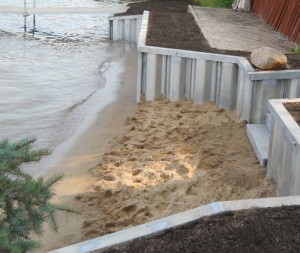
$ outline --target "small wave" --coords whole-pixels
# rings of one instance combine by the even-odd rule
[[[65,112],[68,113],[72,112],[74,110],[79,106],[83,104],[91,98],[97,91],[98,90],[94,90],[93,92],[83,99],[77,102],[65,109]]]
[[[0,36],[15,37],[17,34],[18,33],[7,31],[0,29]]]
[[[109,69],[110,65],[110,64],[112,60],[110,58],[106,60],[100,64],[98,68],[100,73],[102,74],[104,73]]]
[[[79,106],[83,104],[87,101],[100,89],[104,88],[106,83],[106,77],[103,76],[104,73],[109,69],[110,65],[111,59],[107,59],[100,64],[98,68],[99,70],[100,78],[99,76],[98,88],[89,94],[88,96],[81,100],[77,102],[65,109],[65,113],[67,114],[72,112],[73,111]]]

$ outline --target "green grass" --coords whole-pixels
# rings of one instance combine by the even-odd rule
[[[300,54],[300,45],[298,45],[291,51],[296,54]]]
[[[193,1],[201,6],[208,7],[225,8],[231,8],[232,6],[233,0],[193,0]]]

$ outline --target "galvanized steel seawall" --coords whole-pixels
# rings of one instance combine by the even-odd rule
[[[285,35],[292,41],[300,43],[300,0],[252,0],[252,11],[261,17],[276,30]]]

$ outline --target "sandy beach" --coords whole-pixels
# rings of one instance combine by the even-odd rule
[[[138,106],[135,101],[136,93],[136,49],[131,45],[132,49],[127,52],[119,59],[115,59],[107,73],[108,85],[118,85],[116,100],[99,112],[95,120],[72,144],[68,151],[63,154],[61,161],[46,172],[45,177],[58,173],[64,173],[66,178],[55,187],[56,194],[55,203],[66,204],[79,210],[81,215],[66,214],[62,213],[58,215],[59,232],[55,233],[47,228],[42,241],[44,246],[40,252],[45,252],[153,220],[212,202],[218,201],[270,197],[276,196],[275,192],[276,184],[266,177],[266,171],[259,164],[246,135],[246,122],[240,120],[235,111],[221,109],[211,103],[197,105],[187,100],[172,103],[162,98],[152,102],[142,101]]]
[[[65,173],[65,179],[55,187],[57,195],[53,202],[68,205],[80,211],[82,215],[59,214],[57,218],[60,228],[57,234],[47,228],[42,242],[44,246],[41,252],[45,252],[157,219],[216,201],[263,198],[276,196],[276,184],[266,177],[266,170],[260,166],[246,135],[246,122],[242,121],[235,111],[222,109],[211,103],[199,105],[187,100],[171,102],[163,98],[150,102],[143,101],[137,105],[135,101],[136,93],[136,53],[132,50],[114,62],[114,67],[107,72],[109,82],[117,82],[119,86],[116,100],[100,112],[91,126],[79,136],[60,162],[51,168],[45,176],[50,176],[56,173]],[[178,24],[183,21],[179,17]],[[199,40],[194,43],[198,46]],[[161,13],[157,16],[161,19]]]
[[[50,232],[47,228],[42,252],[51,250],[166,216],[215,201],[268,197],[275,197],[275,182],[266,178],[265,171],[258,163],[246,135],[245,124],[234,111],[221,109],[211,103],[196,105],[190,101],[170,102],[162,98],[153,102],[144,102],[136,106],[135,99],[135,75],[128,74],[135,70],[133,55],[127,55],[123,62],[126,70],[120,77],[124,86],[120,91],[117,100],[100,113],[96,121],[78,140],[73,149],[69,151],[61,163],[51,170],[51,174],[64,171],[66,177],[56,188],[57,197],[54,202],[67,204],[76,208],[82,212],[81,216],[65,214],[58,215],[60,227],[59,233]]]
[[[141,102],[138,106],[135,101],[135,77],[134,73],[136,66],[135,55],[129,52],[119,63],[126,66],[118,77],[123,86],[119,91],[117,100],[100,112],[96,120],[76,142],[73,148],[69,150],[60,163],[49,171],[48,175],[63,172],[65,176],[64,180],[57,185],[55,202],[67,204],[81,211],[82,215],[59,214],[58,219],[60,228],[57,234],[47,228],[43,241],[44,246],[41,253],[81,241],[99,236],[206,204],[214,201],[269,197],[275,196],[275,183],[266,178],[265,171],[258,163],[246,135],[245,124],[233,110],[224,110],[210,103],[198,106],[190,101],[170,102],[162,98],[153,102]]]
[[[47,228],[42,242],[44,246],[41,252],[45,252],[123,229],[216,201],[274,197],[276,184],[266,177],[266,171],[259,164],[246,135],[246,122],[242,121],[234,110],[224,110],[211,103],[197,105],[190,101],[171,102],[163,98],[150,102],[142,101],[138,106],[135,101],[137,64],[135,46],[127,45],[132,48],[119,58],[114,60],[106,74],[107,85],[117,85],[116,100],[100,111],[94,121],[72,144],[59,163],[52,167],[44,176],[48,177],[56,173],[64,173],[66,178],[55,187],[56,194],[55,203],[66,204],[79,210],[81,215],[59,213],[58,217],[59,230],[57,234]]]
[[[196,105],[189,101],[184,101],[173,103],[163,100],[152,102],[142,102],[138,107],[134,116],[128,117],[124,123],[124,131],[114,142],[113,147],[102,155],[98,166],[92,168],[89,172],[94,179],[93,185],[88,192],[76,195],[78,205],[84,210],[83,239],[89,239],[125,228],[189,209],[214,201],[269,197],[275,196],[275,183],[265,177],[265,171],[258,163],[246,136],[245,124],[234,111],[221,109],[210,103],[203,105]]]
[[[101,155],[112,147],[114,138],[123,132],[124,124],[128,116],[132,116],[137,108],[136,99],[136,67],[137,62],[136,51],[136,46],[132,44],[119,45],[120,50],[125,50],[123,54],[110,63],[110,67],[106,74],[107,82],[106,86],[115,86],[117,91],[113,94],[106,94],[116,96],[115,101],[107,106],[97,114],[91,125],[62,148],[57,150],[60,152],[64,151],[60,158],[54,158],[49,157],[49,160],[41,161],[42,164],[51,163],[51,167],[42,175],[46,178],[57,173],[63,173],[65,176],[63,180],[56,185],[55,190],[56,196],[52,201],[56,203],[68,205],[82,212],[82,215],[78,215],[62,213],[58,213],[57,219],[59,225],[59,229],[57,233],[53,231],[46,226],[43,238],[35,238],[43,243],[43,248],[38,252],[45,252],[72,244],[82,240],[82,223],[86,220],[85,208],[79,207],[77,202],[74,197],[79,194],[89,191],[94,186],[95,178],[87,171],[100,163]],[[52,161],[57,159],[59,161]]]

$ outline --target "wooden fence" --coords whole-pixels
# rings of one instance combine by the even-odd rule
[[[292,41],[300,43],[300,0],[252,0],[253,5],[252,6],[252,10],[261,17],[276,30],[288,37]]]

